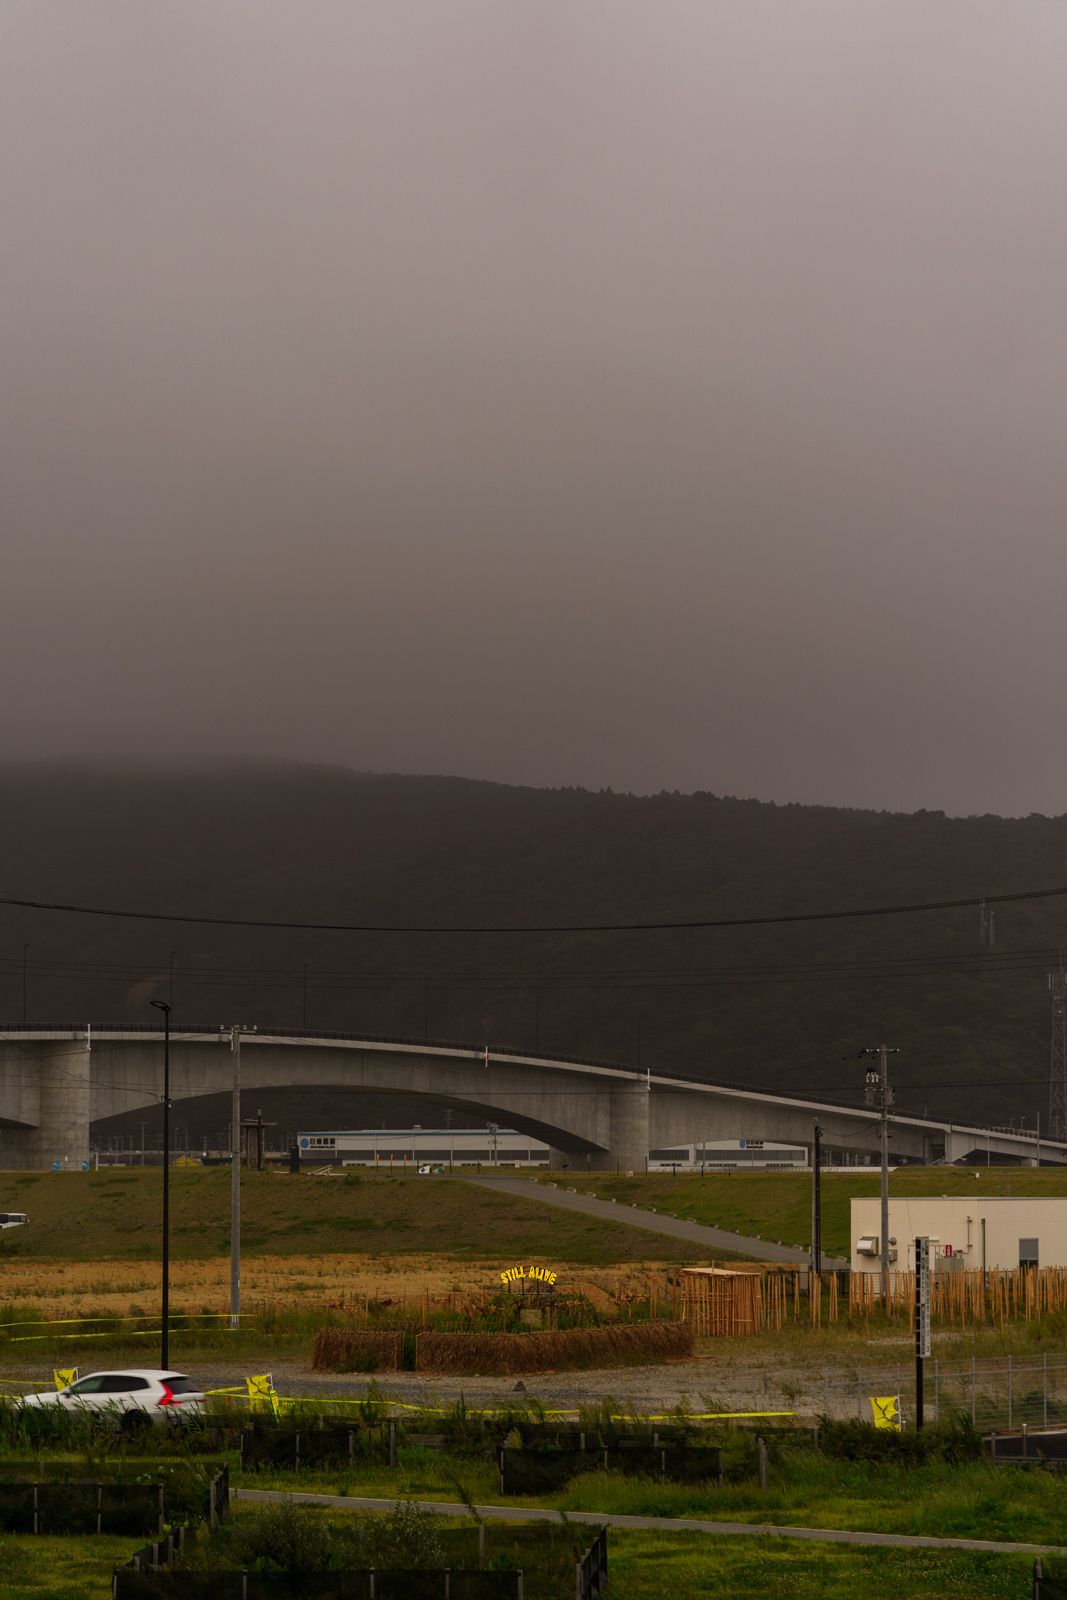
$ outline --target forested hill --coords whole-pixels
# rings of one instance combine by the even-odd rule
[[[854,1090],[863,1080],[857,1049],[884,1040],[901,1049],[894,1063],[903,1105],[1005,1118],[1046,1114],[1050,1016],[1046,975],[1067,940],[1067,899],[998,908],[993,950],[981,945],[977,910],[733,931],[605,935],[408,936],[281,933],[4,910],[0,914],[2,1009],[11,1022],[22,1018],[24,943],[30,1019],[148,1020],[148,998],[167,995],[173,954],[176,1020],[301,1025],[322,1028],[395,1033],[553,1051],[785,1088]],[[443,925],[615,922],[761,915],[939,899],[1067,884],[1067,819],[888,814],[672,793],[646,797],[568,789],[539,790],[457,779],[360,774],[334,768],[272,765],[157,772],[46,766],[0,768],[0,894],[175,912],[300,920]]]

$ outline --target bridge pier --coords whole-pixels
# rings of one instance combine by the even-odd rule
[[[639,1174],[645,1170],[649,1146],[649,1113],[650,1091],[646,1080],[628,1081],[613,1081],[610,1091],[610,1143],[607,1152],[594,1152],[590,1169],[597,1171],[633,1171]]]
[[[0,1167],[7,1169],[37,1170],[51,1168],[58,1160],[61,1168],[78,1169],[89,1155],[90,1092],[90,1041],[87,1035],[57,1040],[32,1040],[14,1047],[19,1055],[11,1062],[12,1045],[5,1050],[5,1065],[22,1079],[33,1077],[37,1113],[31,1126],[0,1126]]]

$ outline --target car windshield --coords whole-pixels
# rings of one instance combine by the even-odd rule
[[[200,1385],[186,1376],[174,1375],[166,1377],[163,1381],[173,1394],[179,1395],[183,1394],[200,1393]]]
[[[104,1379],[102,1375],[95,1375],[82,1380],[71,1386],[69,1392],[73,1395],[84,1395],[100,1392]]]

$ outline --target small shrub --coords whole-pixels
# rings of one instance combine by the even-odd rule
[[[445,1560],[440,1538],[440,1519],[436,1513],[421,1510],[413,1500],[398,1501],[393,1510],[383,1515],[372,1515],[361,1521],[359,1528],[361,1558],[358,1564],[379,1569],[419,1569],[444,1567]]]
[[[374,1373],[379,1370],[380,1362],[380,1352],[373,1348],[353,1348],[347,1361],[343,1363],[339,1370],[346,1373]]]
[[[307,1507],[288,1500],[270,1504],[264,1511],[236,1517],[232,1523],[231,1546],[239,1562],[249,1567],[267,1563],[291,1574],[325,1570],[329,1565],[332,1541],[329,1527]]]
[[[931,1425],[920,1430],[876,1429],[873,1424],[856,1420],[842,1421],[823,1420],[820,1431],[820,1445],[825,1455],[854,1461],[891,1462],[900,1465],[917,1465],[932,1461],[960,1464],[981,1459],[982,1449],[981,1437],[966,1414],[960,1412],[953,1420]]]

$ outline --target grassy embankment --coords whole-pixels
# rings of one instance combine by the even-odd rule
[[[292,1256],[307,1258],[355,1252],[372,1259],[414,1253],[435,1253],[450,1261],[481,1260],[506,1263],[526,1259],[605,1266],[637,1260],[698,1261],[707,1256],[699,1246],[545,1206],[519,1196],[502,1196],[455,1179],[354,1173],[336,1179],[274,1171],[242,1175],[242,1252],[245,1257]],[[158,1261],[162,1171],[131,1168],[82,1173],[0,1173],[0,1209],[26,1211],[30,1225],[0,1235],[0,1261]],[[229,1252],[230,1173],[222,1168],[173,1168],[171,1191],[171,1247],[174,1260],[198,1261]]]
[[[552,1182],[600,1198],[655,1207],[658,1211],[801,1249],[811,1248],[811,1178],[809,1173],[670,1174],[660,1173],[629,1178],[610,1173],[578,1174],[538,1174],[538,1183]],[[1067,1196],[1067,1168],[976,1167],[903,1167],[890,1170],[890,1196]],[[880,1192],[879,1170],[854,1168],[825,1174],[822,1186],[823,1247],[826,1253],[846,1258],[851,1255],[850,1198],[877,1196]]]
[[[242,1251],[249,1258],[357,1253],[371,1259],[431,1252],[451,1261],[537,1259],[604,1267],[636,1261],[685,1262],[707,1259],[706,1248],[616,1222],[543,1206],[519,1193],[504,1196],[457,1180],[360,1172],[335,1179],[273,1171],[242,1176]],[[0,1173],[0,1208],[28,1212],[30,1225],[0,1235],[0,1264],[9,1261],[158,1261],[161,1171],[121,1167],[93,1173]],[[810,1239],[810,1177],[803,1173],[713,1175],[658,1174],[628,1178],[614,1174],[541,1174],[538,1179],[628,1205],[632,1203],[803,1249]],[[229,1251],[229,1174],[227,1169],[173,1168],[172,1173],[172,1258],[197,1262]],[[891,1194],[1067,1195],[1067,1169],[906,1168],[891,1173]],[[879,1175],[872,1169],[856,1169],[823,1180],[823,1244],[829,1253],[849,1254],[849,1198],[878,1193]]]

